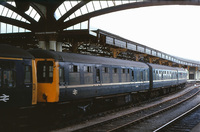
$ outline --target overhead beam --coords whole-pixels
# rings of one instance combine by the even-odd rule
[[[192,1],[162,1],[152,0],[154,1],[141,2],[137,2],[125,4],[111,7],[99,10],[89,13],[83,15],[67,21],[60,25],[59,29],[64,29],[79,23],[82,22],[83,22],[93,17],[95,17],[101,15],[118,11],[129,9],[143,7],[153,6],[170,5],[200,5],[200,4],[197,0],[197,2],[190,0]],[[63,19],[65,18],[67,17],[63,17]]]
[[[19,10],[15,7],[5,2],[0,2],[0,5],[2,5],[15,12],[19,15],[26,19],[27,20],[31,23],[34,24],[38,22],[36,21],[28,15],[25,13]],[[0,19],[0,21],[1,21],[1,20]]]
[[[32,26],[30,24],[17,20],[5,17],[1,16],[0,17],[0,21],[5,23],[13,25],[24,28],[30,30],[32,30]]]
[[[92,0],[84,0],[80,2],[72,8],[59,19],[58,18],[58,22],[64,22],[64,20],[70,16],[72,14],[83,6],[87,4],[87,3],[91,1]]]

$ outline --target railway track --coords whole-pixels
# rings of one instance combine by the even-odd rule
[[[200,103],[194,107],[190,109],[184,113],[180,115],[174,119],[165,124],[157,129],[152,132],[172,132],[170,131],[182,132],[189,131],[194,127],[200,122]]]
[[[0,124],[1,122],[0,130],[9,131],[51,131],[57,129],[61,129],[67,127],[72,126],[75,124],[79,124],[83,122],[85,122],[98,118],[104,117],[110,115],[114,115],[115,113],[123,111],[129,109],[135,109],[136,105],[131,105],[118,108],[114,108],[114,110],[110,110],[90,115],[82,116],[84,117],[74,116],[74,120],[76,120],[77,118],[77,121],[73,121],[73,119],[69,118],[67,118],[65,111],[66,109],[70,109],[66,106],[65,107],[61,106],[60,107],[60,108],[52,106],[42,106],[38,108],[39,107],[27,108],[22,108],[18,110],[14,110],[4,111],[1,110],[1,119]],[[142,111],[145,104],[146,103],[147,104],[153,102],[152,99],[151,102],[147,101],[144,103],[140,103],[140,104],[136,106],[142,108],[138,112],[136,111],[134,112],[139,113],[144,112],[146,111]],[[176,93],[178,94],[182,94],[182,96],[187,92],[190,90],[196,89],[194,85],[193,88],[187,88],[182,91],[182,90]],[[166,97],[168,101],[173,100],[173,99],[167,97],[170,95],[165,95],[167,96],[158,97],[157,99],[153,99],[154,101],[157,100],[161,100]],[[79,129],[79,126],[78,129],[64,130],[65,131],[75,131]],[[155,106],[151,105],[145,109],[150,109]],[[86,127],[83,131],[88,131]],[[191,94],[192,90],[187,94]],[[159,103],[156,105],[160,105],[163,103]],[[115,117],[110,120],[115,120]],[[175,97],[177,98],[173,98],[176,99],[179,97]],[[8,114],[3,114],[3,113],[7,113]],[[97,124],[98,126],[98,123],[94,123]],[[71,124],[68,123],[71,122]],[[93,128],[92,125],[91,128]],[[82,131],[81,128],[80,131]]]
[[[122,115],[107,119],[108,120],[100,121],[100,122],[85,126],[84,125],[80,127],[80,126],[73,128],[73,127],[65,129],[65,130],[70,131],[106,131],[110,132],[117,131],[121,131],[125,129],[130,126],[134,125],[142,121],[157,115],[174,107],[188,100],[193,97],[200,92],[199,88],[194,88],[196,89],[193,89],[189,92],[183,95],[170,99],[167,100],[161,103],[143,108],[137,111],[130,112]]]

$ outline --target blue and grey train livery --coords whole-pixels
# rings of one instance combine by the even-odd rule
[[[55,102],[77,100],[92,99],[101,98],[112,97],[125,94],[130,94],[140,92],[140,91],[149,93],[152,90],[160,89],[172,86],[185,85],[187,80],[187,71],[181,68],[176,68],[172,67],[153,64],[147,64],[145,63],[132,61],[103,57],[70,53],[58,52],[38,49],[28,51],[35,57],[38,81],[38,102]]]

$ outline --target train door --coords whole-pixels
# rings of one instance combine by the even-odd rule
[[[56,63],[54,59],[36,59],[37,67],[37,71],[38,89],[38,102],[58,102],[59,98],[59,65],[57,61]]]
[[[20,101],[25,103],[26,104],[30,103],[31,101],[33,104],[32,99],[33,93],[31,92],[35,92],[33,90],[33,83],[32,68],[32,60],[25,60],[24,59],[23,64],[22,63],[20,67],[19,65],[17,72],[19,75],[22,74],[20,86],[18,89],[19,92],[20,90],[19,99]],[[23,74],[22,72],[23,70]],[[20,69],[22,70],[19,70]]]
[[[96,74],[95,75],[95,79],[97,84],[100,83],[98,84],[102,83],[101,74],[101,67],[100,66],[96,66],[95,68]]]
[[[145,84],[144,79],[144,70],[142,68],[139,73],[140,79],[140,85],[141,89],[144,89],[145,85],[144,87]]]
[[[130,78],[131,82],[132,82],[136,81],[134,79],[134,69],[130,69]]]

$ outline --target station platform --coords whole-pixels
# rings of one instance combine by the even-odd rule
[[[190,132],[200,132],[200,123],[194,127]]]

